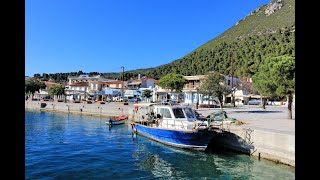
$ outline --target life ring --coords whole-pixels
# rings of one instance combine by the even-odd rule
[[[138,106],[134,106],[134,111],[137,112],[138,112]]]

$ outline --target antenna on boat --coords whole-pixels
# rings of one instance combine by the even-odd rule
[[[221,115],[222,117],[222,121],[221,128],[223,129],[224,115],[222,104],[219,99],[218,97],[215,97],[214,101],[218,102],[220,106]]]

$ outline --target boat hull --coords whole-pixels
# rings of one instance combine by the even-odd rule
[[[106,120],[106,124],[113,125],[124,124],[125,122],[128,118],[128,116],[127,116],[121,115],[123,116],[118,116],[110,118],[107,122]]]
[[[195,131],[167,129],[158,128],[146,126],[137,123],[133,123],[132,125],[133,131],[137,133],[138,134],[142,135],[154,140],[168,145],[177,147],[197,150],[204,151],[207,147],[210,141],[214,136],[214,134],[212,131],[208,131],[207,129]]]
[[[124,120],[120,120],[116,121],[113,120],[109,121],[111,120],[107,121],[106,120],[106,124],[115,125],[124,124],[126,120],[125,118]]]

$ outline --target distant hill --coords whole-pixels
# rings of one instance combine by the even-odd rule
[[[272,33],[276,33],[279,29],[287,27],[295,27],[295,0],[272,0],[269,4],[259,7],[246,16],[245,18],[239,21],[233,26],[223,33],[200,47],[197,50],[201,48],[209,48],[219,44],[219,43],[224,42],[229,43],[235,40],[242,40],[246,37],[257,35],[267,34]]]
[[[155,68],[151,71],[146,70],[146,75],[151,77],[158,78],[170,72],[186,75],[193,75],[204,74],[210,71],[217,71],[224,74],[232,74],[232,70],[236,76],[241,77],[245,76],[250,77],[256,72],[259,66],[267,56],[277,56],[286,54],[295,57],[295,0],[272,0],[269,4],[259,7],[226,31],[183,57],[170,63]],[[233,69],[231,68],[233,64]]]
[[[125,80],[132,78],[137,78],[139,74],[157,79],[169,73],[178,73],[184,75],[195,75],[204,74],[210,71],[217,71],[224,74],[234,75],[240,77],[251,77],[257,70],[266,57],[271,56],[287,55],[295,57],[295,0],[273,0],[267,4],[257,8],[222,34],[204,44],[183,57],[170,63],[153,68],[132,70],[133,71],[125,71]],[[121,78],[119,73],[98,73],[107,78]]]

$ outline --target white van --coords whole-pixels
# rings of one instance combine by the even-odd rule
[[[123,98],[121,97],[114,97],[114,100],[115,102],[127,102],[129,100],[125,97],[124,96],[124,101],[123,100]]]

